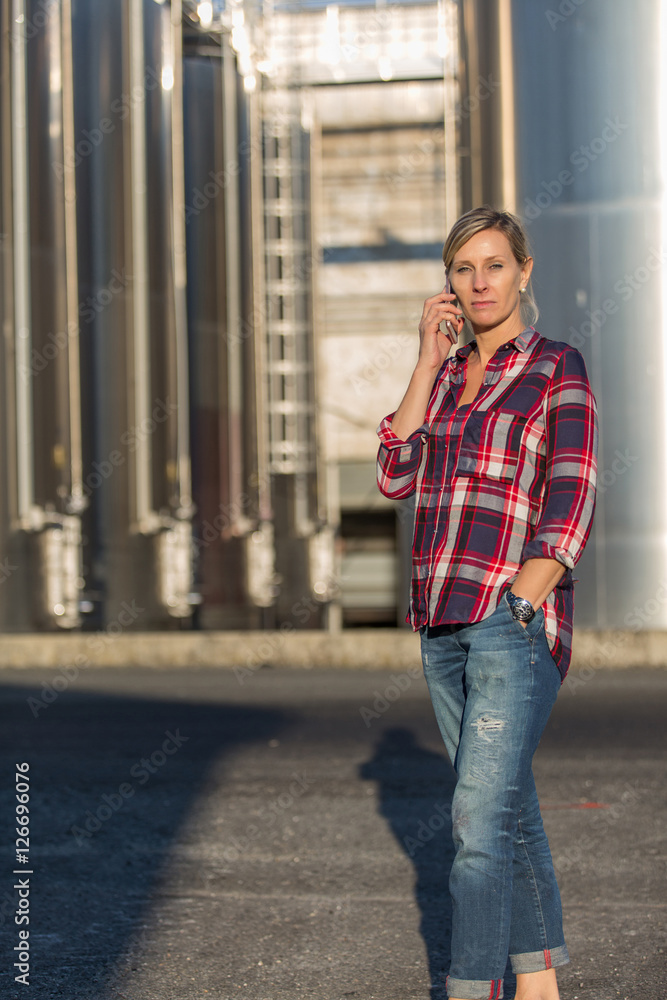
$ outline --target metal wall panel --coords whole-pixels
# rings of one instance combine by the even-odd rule
[[[631,6],[616,0],[588,0],[564,15],[556,5],[532,0],[513,0],[518,168],[518,210],[526,220],[535,251],[534,287],[541,312],[538,328],[548,337],[570,343],[583,353],[599,406],[601,437],[599,466],[600,488],[592,538],[577,569],[577,624],[581,626],[658,628],[667,625],[667,510],[664,500],[667,458],[665,413],[666,281],[664,230],[665,168],[658,143],[666,126],[660,72],[665,60],[664,3],[655,0]]]

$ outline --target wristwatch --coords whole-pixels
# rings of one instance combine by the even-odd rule
[[[509,590],[506,596],[514,619],[526,623],[530,622],[535,615],[535,611],[531,603],[526,599],[519,597]]]

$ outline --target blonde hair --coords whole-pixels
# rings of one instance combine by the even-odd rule
[[[443,261],[448,272],[457,251],[476,233],[490,229],[497,229],[506,236],[515,259],[520,266],[524,265],[528,258],[532,256],[526,233],[517,217],[507,211],[498,211],[487,205],[465,212],[453,225],[446,239],[443,250]],[[532,293],[530,279],[521,298],[520,312],[522,321],[526,326],[532,326],[537,322],[539,311]]]

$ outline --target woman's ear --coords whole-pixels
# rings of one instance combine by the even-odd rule
[[[522,287],[526,287],[530,279],[532,272],[534,262],[532,257],[528,257],[525,261],[521,266]]]

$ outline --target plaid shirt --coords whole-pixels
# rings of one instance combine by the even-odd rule
[[[417,630],[426,625],[479,621],[490,615],[528,557],[547,557],[559,561],[568,569],[543,604],[547,641],[563,681],[570,665],[574,600],[572,570],[583,550],[590,531],[595,503],[596,460],[598,436],[596,406],[581,353],[567,344],[546,339],[531,327],[499,348],[487,365],[482,387],[472,403],[455,408],[464,388],[471,344],[459,349],[443,365],[434,385],[423,425],[402,442],[391,430],[392,413],[379,425],[378,486],[385,496],[399,500],[416,494],[411,597],[407,620]]]

